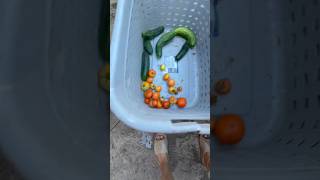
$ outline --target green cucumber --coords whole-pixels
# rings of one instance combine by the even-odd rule
[[[142,81],[146,81],[147,79],[147,74],[149,70],[150,66],[150,63],[149,54],[144,50],[142,54],[142,58],[141,71],[141,79]]]
[[[143,32],[142,35],[143,39],[146,39],[151,40],[158,36],[159,35],[164,32],[164,26],[160,26],[154,29]]]
[[[144,39],[143,43],[144,45],[144,50],[148,52],[149,55],[152,55],[153,51],[152,45],[150,40]]]
[[[175,60],[178,61],[182,59],[188,51],[189,50],[189,46],[188,42],[185,42],[184,44],[177,55],[175,56]]]
[[[186,27],[178,27],[173,30],[177,36],[179,36],[185,39],[186,39],[187,42],[189,46],[189,48],[193,48],[196,44],[196,36],[194,32],[190,29]]]
[[[156,54],[158,58],[161,58],[162,54],[162,48],[170,42],[176,35],[177,34],[173,31],[169,31],[171,32],[168,32],[162,35],[158,41],[156,45]]]

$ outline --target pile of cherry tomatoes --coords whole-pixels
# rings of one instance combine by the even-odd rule
[[[181,87],[176,88],[175,85],[175,80],[171,79],[169,74],[168,73],[164,74],[163,79],[163,80],[167,82],[168,92],[173,95],[167,98],[161,96],[162,87],[154,84],[153,81],[156,75],[157,74],[155,70],[151,69],[150,69],[147,74],[148,76],[147,80],[142,82],[141,88],[144,92],[144,101],[149,107],[153,108],[164,109],[168,109],[174,105],[177,105],[177,107],[182,108],[186,107],[187,103],[187,99],[182,97],[178,98],[177,99],[174,95],[175,95],[182,91]]]

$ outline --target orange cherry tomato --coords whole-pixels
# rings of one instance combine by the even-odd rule
[[[171,87],[175,86],[175,81],[173,79],[169,79],[167,82],[168,86]]]
[[[158,100],[153,99],[151,102],[152,102],[152,107],[157,107],[158,105]]]
[[[170,79],[170,77],[169,73],[165,73],[167,74],[164,74],[163,79],[164,80],[166,81]]]
[[[186,98],[178,98],[176,103],[179,108],[183,108],[187,105],[187,101]]]
[[[156,71],[152,69],[151,68],[148,72],[148,76],[152,78],[154,78],[156,75]]]
[[[158,92],[160,92],[162,89],[162,87],[160,86],[158,86],[154,89]]]
[[[160,98],[160,93],[159,92],[155,92],[154,94],[153,92],[152,99],[157,100]]]
[[[144,93],[144,97],[147,98],[151,98],[153,95],[153,91],[150,89],[146,90]]]
[[[153,100],[151,99],[149,103],[149,107],[153,108],[154,107],[153,104]]]
[[[144,100],[145,104],[149,104],[150,102],[150,98],[145,98]]]
[[[148,77],[146,81],[151,84],[153,82],[153,78],[152,77]]]
[[[159,101],[158,100],[157,108],[160,109],[162,108],[162,103]]]

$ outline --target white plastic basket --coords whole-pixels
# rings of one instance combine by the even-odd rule
[[[199,123],[199,120],[210,120],[210,64],[209,60],[210,52],[210,21],[209,0],[119,0],[111,44],[111,65],[110,94],[111,108],[117,117],[126,124],[138,130],[149,132],[177,133],[190,132],[209,133],[210,127],[208,123]],[[197,37],[197,43],[196,47],[189,51],[183,59],[178,64],[178,73],[169,74],[183,87],[183,91],[180,96],[187,98],[188,103],[187,107],[183,109],[173,108],[166,110],[152,109],[144,104],[143,92],[140,89],[141,80],[140,76],[141,64],[141,56],[143,49],[141,34],[144,31],[160,26],[161,25],[165,26],[165,32],[177,26],[184,26],[188,27],[194,31]],[[173,58],[182,46],[184,40],[176,37],[171,43],[164,47],[162,59],[158,60],[155,56],[155,52],[151,58],[151,68],[156,69],[157,73],[161,73],[158,66],[166,58]],[[161,80],[162,76],[158,75],[154,83],[165,86]],[[152,41],[153,48],[160,36]],[[164,90],[162,95],[166,96]]]

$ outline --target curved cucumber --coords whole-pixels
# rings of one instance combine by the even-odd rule
[[[177,27],[179,28],[175,28],[174,31],[176,35],[181,37],[185,39],[186,39],[187,42],[190,48],[193,48],[196,44],[196,37],[193,31],[190,29],[186,27]]]
[[[144,50],[142,54],[142,58],[141,71],[141,79],[142,81],[146,81],[147,79],[147,74],[149,70],[150,66],[150,63],[149,54]]]
[[[156,54],[159,59],[162,55],[162,48],[170,42],[176,35],[175,31],[172,31],[168,32],[161,36],[156,45]]]
[[[179,52],[175,57],[175,60],[178,61],[182,59],[188,51],[189,49],[189,45],[186,41],[185,43],[182,47]]]
[[[143,32],[142,35],[143,39],[147,39],[151,40],[158,36],[159,35],[164,32],[164,26],[159,26],[161,27],[158,27],[154,29]]]
[[[154,52],[153,51],[152,45],[150,40],[146,40],[146,38],[143,42],[144,46],[144,50],[148,52],[149,56],[150,55]]]

